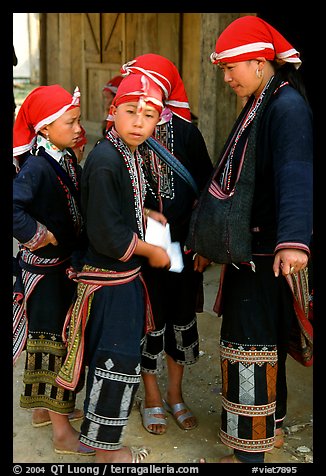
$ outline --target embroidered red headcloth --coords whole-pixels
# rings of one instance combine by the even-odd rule
[[[35,142],[37,133],[43,126],[52,123],[69,109],[73,107],[79,107],[80,103],[80,92],[78,87],[76,87],[73,95],[59,85],[51,85],[49,86],[41,86],[34,89],[26,98],[20,108],[15,121],[13,129],[13,156],[16,157],[30,150]]]
[[[157,83],[163,91],[166,105],[174,114],[191,123],[191,117],[189,104],[185,88],[177,67],[168,59],[159,55],[150,53],[139,56],[123,65],[120,71],[123,76],[125,76],[131,73],[143,73]]]
[[[104,86],[103,89],[103,91],[108,90],[112,92],[114,94],[116,94],[118,87],[120,84],[123,78],[121,75],[118,75],[109,80]]]
[[[221,34],[217,40],[215,50],[211,55],[211,59],[212,63],[228,63],[244,61],[254,59],[260,56],[270,60],[277,60],[281,62],[291,62],[298,69],[301,64],[300,55],[284,37],[272,26],[262,19],[255,16],[245,16],[237,19],[230,24]]]
[[[161,114],[163,107],[163,92],[151,79],[142,74],[133,74],[126,77],[121,81],[116,94],[110,107],[109,116],[108,114],[107,131],[113,124],[114,120],[111,112],[113,106],[118,107],[120,104],[128,102],[138,102],[138,112],[141,112],[142,108],[147,104],[155,108]]]

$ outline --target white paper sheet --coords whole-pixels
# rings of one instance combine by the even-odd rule
[[[180,244],[179,242],[171,242],[170,228],[169,224],[163,225],[158,221],[148,217],[147,220],[147,224],[145,236],[145,241],[151,244],[155,245],[160,246],[166,250],[170,258],[171,264],[170,271],[175,272],[181,272],[184,266]]]

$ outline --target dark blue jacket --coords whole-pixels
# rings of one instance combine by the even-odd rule
[[[309,249],[313,227],[313,129],[311,109],[300,94],[290,86],[286,85],[278,89],[264,111],[258,135],[256,153],[256,176],[251,225],[253,229],[261,230],[253,233],[253,253],[271,253],[282,247]]]
[[[79,241],[69,209],[67,194],[54,169],[43,155],[49,155],[44,150],[42,155],[28,155],[16,177],[13,182],[13,235],[20,243],[26,243],[33,238],[37,229],[37,222],[39,222],[47,227],[54,235],[58,242],[57,246],[50,244],[33,252],[37,256],[49,258],[59,257],[64,258],[69,257]],[[76,167],[80,177],[81,169],[76,163]]]

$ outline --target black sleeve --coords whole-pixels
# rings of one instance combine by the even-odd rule
[[[88,238],[91,245],[99,254],[117,259],[121,259],[126,253],[134,239],[134,230],[126,218],[128,215],[132,218],[135,214],[133,207],[131,184],[126,167],[120,157],[116,157],[115,151],[111,151],[109,146],[104,145],[94,148],[87,158],[82,175],[82,208],[85,219]]]

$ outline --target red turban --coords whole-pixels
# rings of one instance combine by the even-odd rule
[[[163,107],[163,94],[160,88],[149,78],[142,74],[133,74],[126,77],[121,81],[116,94],[110,107],[110,113],[113,106],[117,107],[121,104],[128,102],[138,102],[138,110],[140,111],[147,104],[155,108],[161,114]],[[114,121],[112,115],[109,113],[107,125],[106,129],[108,130],[112,125]]]
[[[123,78],[121,75],[119,75],[112,78],[112,79],[107,82],[103,88],[103,91],[108,90],[112,92],[114,94],[116,94],[118,87],[120,84]]]
[[[79,107],[80,103],[80,95],[79,88],[76,86],[73,96],[59,85],[52,85],[48,86],[41,86],[34,89],[26,98],[20,108],[15,121],[13,131],[13,153],[14,157],[18,156],[30,150],[35,142],[37,132],[45,125],[51,124],[69,109],[73,107]]]
[[[164,93],[165,103],[173,113],[185,120],[191,123],[191,117],[189,104],[183,81],[176,66],[171,61],[164,57],[156,54],[144,54],[123,65],[120,71],[123,76],[125,76],[131,73],[143,73],[157,83]]]
[[[217,40],[215,50],[211,55],[211,61],[214,63],[230,63],[244,61],[254,59],[261,56],[269,60],[279,60],[282,62],[288,62],[293,63],[297,69],[301,65],[300,54],[292,46],[276,29],[260,18],[255,16],[245,16],[237,19],[230,24],[221,34]]]

